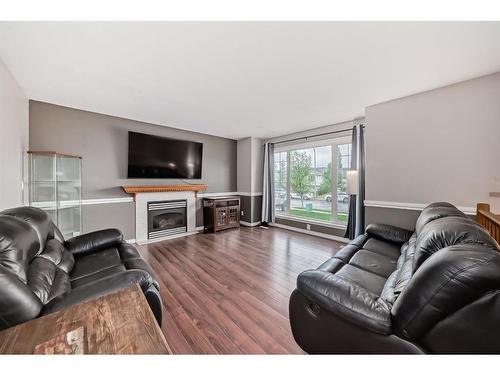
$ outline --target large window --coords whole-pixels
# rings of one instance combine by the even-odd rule
[[[346,192],[346,175],[351,163],[351,147],[350,140],[345,138],[340,138],[326,142],[299,145],[277,148],[274,155],[274,166],[275,206],[277,215],[287,216],[325,222],[341,224],[345,225],[347,221],[349,201],[349,197]]]

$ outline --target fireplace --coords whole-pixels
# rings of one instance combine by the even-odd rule
[[[197,233],[196,224],[196,191],[192,190],[183,190],[184,186],[173,186],[173,189],[181,189],[179,190],[173,190],[163,191],[161,186],[153,186],[149,192],[145,186],[140,186],[134,194],[135,206],[135,242],[140,245],[189,235]],[[177,225],[172,225],[177,228],[162,229],[161,226],[168,226],[178,214],[171,218],[167,219],[168,216],[160,217],[156,222],[152,221],[153,215],[156,216],[156,212],[165,209],[176,209],[175,212],[185,214],[185,224],[179,228]],[[150,208],[158,208],[158,210],[150,210]],[[190,188],[194,187],[189,185]]]
[[[187,200],[171,200],[169,201],[164,201],[148,202],[148,239],[157,239],[163,237],[179,234],[187,232]]]

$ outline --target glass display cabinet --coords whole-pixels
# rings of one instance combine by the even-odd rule
[[[28,151],[29,157],[29,205],[40,208],[47,212],[53,221],[61,231],[65,239],[80,235],[82,230],[81,209],[82,180],[81,182],[82,168],[82,158],[79,156],[47,151]]]

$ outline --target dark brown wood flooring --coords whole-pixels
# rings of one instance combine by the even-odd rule
[[[242,228],[213,234],[199,234],[137,247],[145,259],[149,263],[159,280],[164,307],[162,330],[172,351],[176,354],[222,353],[226,354],[303,353],[292,337],[288,316],[288,299],[295,286],[297,275],[303,270],[315,268],[334,254],[342,247],[341,243],[281,229]]]

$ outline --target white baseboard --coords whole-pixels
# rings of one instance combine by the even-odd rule
[[[247,227],[253,227],[258,226],[262,223],[260,221],[256,222],[252,222],[252,223],[240,220],[240,224]]]
[[[310,235],[332,240],[339,242],[345,243],[349,243],[350,240],[345,238],[333,235],[323,233],[315,231],[307,230],[290,226],[285,225],[276,223],[269,223],[269,226],[271,226],[279,228],[297,232]]]
[[[136,242],[136,240],[134,239],[133,239],[124,240],[128,243],[131,244],[135,244]]]
[[[204,231],[204,226],[198,226],[197,228],[196,226],[196,231],[199,232]]]

